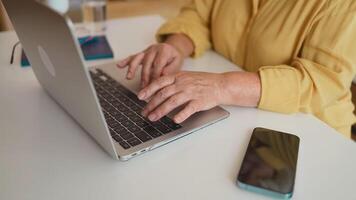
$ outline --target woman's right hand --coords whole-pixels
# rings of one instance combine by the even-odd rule
[[[184,56],[179,52],[177,48],[170,44],[166,43],[160,43],[149,46],[145,51],[139,53],[128,57],[121,61],[116,65],[120,68],[128,67],[127,75],[126,76],[129,80],[133,79],[139,66],[142,65],[141,80],[141,87],[143,88],[147,86],[150,82],[162,76],[176,73],[180,70],[183,62]]]

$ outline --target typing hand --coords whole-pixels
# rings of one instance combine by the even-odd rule
[[[177,123],[181,123],[194,113],[212,108],[222,103],[224,98],[223,93],[223,85],[224,77],[222,74],[218,74],[198,72],[180,72],[174,75],[163,76],[155,80],[148,86],[140,91],[138,95],[139,99],[144,100],[151,99],[144,109],[142,115],[147,117],[152,121],[156,121],[178,107],[184,104],[184,108],[172,119]]]
[[[120,61],[117,65],[120,68],[128,67],[127,76],[126,74],[127,79],[133,79],[139,66],[142,65],[141,80],[141,87],[143,88],[147,86],[151,81],[156,79],[164,75],[174,74],[179,71],[182,65],[183,57],[177,49],[173,45],[165,43],[161,43],[152,45],[142,52],[128,57],[125,59]]]

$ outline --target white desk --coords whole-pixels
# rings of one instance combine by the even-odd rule
[[[126,162],[119,162],[112,159],[54,102],[44,92],[35,78],[30,68],[20,68],[17,63],[13,65],[9,64],[11,49],[17,38],[14,32],[0,33],[0,171],[0,200],[36,200],[45,199],[106,200],[117,199],[130,200],[159,199],[191,199],[195,200],[222,199],[227,200],[270,199],[262,196],[241,190],[234,183],[253,128],[259,126],[294,133],[300,137],[301,141],[295,189],[294,199],[332,199],[356,199],[356,145],[312,116],[302,114],[286,115],[271,113],[248,108],[226,107],[232,114],[229,118],[177,141]],[[146,17],[109,21],[108,35],[117,59],[135,52],[154,42],[153,36],[156,29],[164,21],[159,17]],[[210,51],[203,58],[196,60],[189,60],[185,63],[186,69],[213,71],[225,71],[238,69],[234,65]]]

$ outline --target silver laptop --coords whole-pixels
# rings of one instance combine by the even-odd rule
[[[80,46],[73,32],[73,24],[69,19],[35,0],[2,0],[3,3],[32,66],[35,75],[42,86],[51,97],[84,129],[115,159],[126,160],[166,144],[227,117],[229,113],[220,107],[216,107],[210,110],[197,113],[181,124],[174,123],[168,115],[159,120],[153,123],[141,116],[140,112],[147,102],[140,101],[132,91],[121,84],[124,80],[114,63],[90,68],[86,68]]]

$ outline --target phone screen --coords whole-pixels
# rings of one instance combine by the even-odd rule
[[[263,189],[263,191],[268,191],[280,194],[291,196],[293,192],[296,170],[299,146],[299,138],[294,135],[261,128],[256,128],[253,132],[237,179],[239,185],[252,186],[251,188]]]

